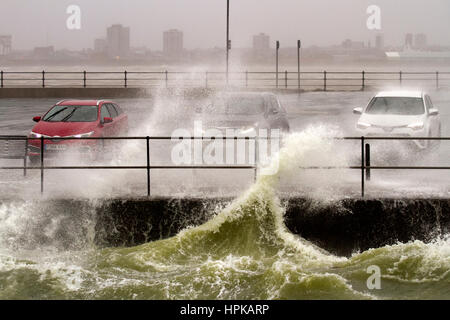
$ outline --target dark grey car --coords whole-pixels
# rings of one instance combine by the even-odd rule
[[[223,93],[216,96],[213,100],[209,102],[198,111],[198,116],[201,116],[205,129],[212,128],[221,130],[224,129],[232,129],[246,131],[264,129],[278,129],[284,133],[288,133],[290,129],[286,112],[276,95],[269,93],[259,93],[241,92],[239,93]]]

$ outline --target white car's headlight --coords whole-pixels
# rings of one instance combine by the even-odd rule
[[[420,130],[424,128],[424,123],[422,122],[418,122],[416,123],[415,123],[408,125],[408,128],[415,130]]]
[[[371,124],[363,122],[358,122],[357,124],[357,128],[362,129],[366,129],[372,126],[371,125]]]
[[[94,131],[91,131],[91,132],[80,134],[74,135],[75,138],[84,138],[92,136],[94,133]]]

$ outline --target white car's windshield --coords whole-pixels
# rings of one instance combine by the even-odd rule
[[[380,115],[384,114],[397,115],[419,115],[424,114],[424,106],[422,98],[402,97],[375,97],[370,103],[365,112],[368,114]]]

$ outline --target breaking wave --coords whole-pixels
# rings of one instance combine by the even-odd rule
[[[79,243],[62,249],[59,241],[53,251],[50,239],[64,237],[57,227],[52,228],[52,219],[60,213],[54,209],[46,221],[32,215],[34,208],[24,204],[0,205],[0,299],[42,299],[65,298],[96,299],[345,299],[450,298],[450,247],[449,239],[440,239],[428,244],[418,241],[379,248],[356,254],[349,258],[337,257],[290,233],[283,224],[284,209],[277,196],[277,183],[283,175],[293,176],[311,185],[311,193],[324,199],[335,194],[332,178],[325,188],[320,175],[308,176],[298,167],[312,165],[327,166],[345,166],[349,160],[343,156],[329,157],[337,147],[328,137],[337,135],[330,128],[318,127],[288,136],[273,165],[278,169],[274,175],[260,175],[255,184],[223,210],[203,225],[186,229],[174,237],[129,248],[96,248],[89,239],[89,218],[75,228]],[[368,290],[366,283],[368,278],[367,267],[377,265],[381,271],[381,290]],[[32,236],[41,225],[44,238],[39,240]],[[337,169],[333,174],[339,179],[340,173]],[[76,209],[86,212],[87,208]]]

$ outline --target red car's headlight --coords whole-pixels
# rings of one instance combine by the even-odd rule
[[[94,131],[91,131],[91,132],[80,134],[74,135],[75,138],[84,138],[92,136],[94,133]]]
[[[41,138],[42,136],[42,134],[36,133],[32,131],[31,131],[28,137],[31,138]]]

